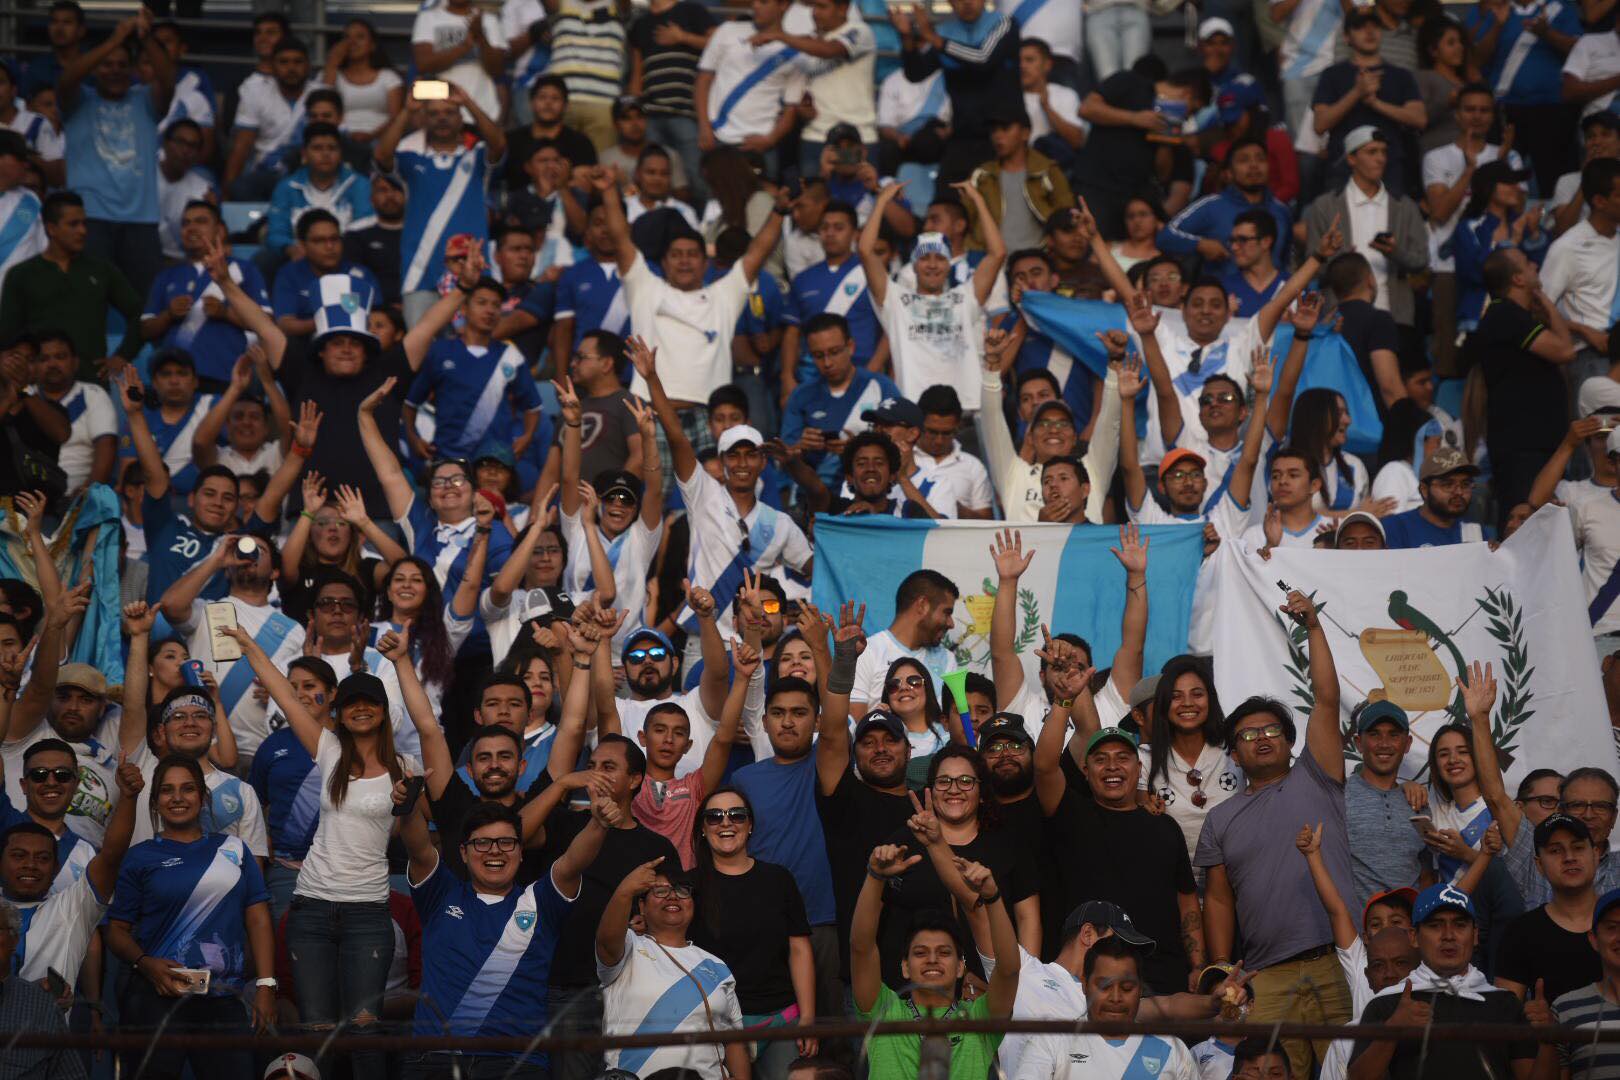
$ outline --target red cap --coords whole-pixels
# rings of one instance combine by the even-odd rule
[[[485,488],[479,488],[476,493],[490,502],[494,509],[496,518],[505,518],[507,511],[507,504],[503,496],[493,490]]]

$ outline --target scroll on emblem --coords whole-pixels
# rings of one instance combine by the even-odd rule
[[[1411,713],[1430,710],[1445,710],[1451,702],[1452,681],[1424,632],[1415,630],[1367,628],[1361,632],[1358,639],[1362,654],[1379,677],[1382,685],[1367,692],[1369,700],[1389,700]]]

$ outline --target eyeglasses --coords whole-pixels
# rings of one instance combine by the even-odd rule
[[[1212,393],[1200,395],[1197,400],[1200,407],[1208,407],[1218,404],[1231,404],[1238,401],[1238,397],[1235,392],[1228,391],[1226,392]]]
[[[849,350],[852,346],[852,341],[847,343],[824,350],[809,350],[809,355],[812,361],[820,361],[837,357]]]
[[[979,782],[977,777],[972,775],[950,776],[941,775],[935,778],[931,786],[937,790],[945,791],[956,790],[965,793],[973,791],[977,786]]]
[[[709,825],[719,825],[728,821],[733,824],[739,824],[751,820],[751,813],[747,807],[734,807],[730,808],[711,808],[703,811],[703,822]]]
[[[479,853],[488,853],[493,850],[503,853],[511,853],[519,847],[519,839],[514,836],[504,836],[502,837],[478,837],[463,841],[463,846],[468,847]]]
[[[334,529],[344,524],[344,520],[339,516],[327,516],[315,517],[312,523],[314,528],[325,529]]]
[[[888,680],[886,684],[886,690],[890,692],[896,691],[902,688],[915,689],[923,686],[924,680],[922,676],[913,674]]]
[[[649,660],[656,661],[661,661],[669,655],[668,650],[661,645],[630,650],[626,655],[626,660],[631,663],[642,663]]]
[[[1238,740],[1247,743],[1251,743],[1263,737],[1270,739],[1279,738],[1284,734],[1284,727],[1279,723],[1272,723],[1260,728],[1249,728],[1235,733],[1234,737]]]
[[[1559,807],[1559,798],[1554,795],[1541,795],[1539,796],[1530,796],[1519,801],[1525,804],[1532,804],[1545,811],[1553,811]]]
[[[983,752],[987,756],[998,756],[1016,753],[1023,749],[1023,744],[1015,740],[1000,739],[986,745]]]
[[[688,900],[692,898],[694,892],[690,886],[682,884],[676,885],[656,885],[649,889],[648,894],[652,899],[664,900],[672,897],[683,900]]]
[[[465,475],[456,474],[454,475],[433,478],[430,483],[431,489],[438,490],[458,488],[467,485],[469,481]]]
[[[1568,814],[1579,816],[1590,813],[1596,813],[1613,816],[1617,810],[1617,803],[1613,801],[1563,801],[1560,808]]]
[[[344,599],[333,597],[323,597],[317,601],[315,606],[319,610],[327,612],[339,611],[346,613],[358,612],[359,608],[358,603],[352,599]]]
[[[1033,426],[1038,430],[1052,431],[1073,430],[1074,426],[1073,422],[1065,418],[1047,418],[1035,422]]]
[[[1167,483],[1191,482],[1203,476],[1202,470],[1179,469],[1163,475],[1161,479]]]
[[[66,784],[77,776],[76,770],[68,767],[49,768],[45,767],[35,767],[25,770],[25,776],[33,783],[42,783],[49,779],[54,779],[57,783]]]

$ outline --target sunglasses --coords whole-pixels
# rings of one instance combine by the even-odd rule
[[[463,846],[468,847],[479,853],[487,853],[493,850],[505,853],[510,853],[516,850],[519,844],[518,838],[511,836],[501,837],[479,837],[463,841]]]
[[[609,503],[616,503],[628,506],[632,506],[636,505],[636,500],[633,496],[626,492],[620,491],[612,491],[604,497],[603,501]]]
[[[34,783],[42,783],[49,779],[53,779],[58,783],[67,784],[77,776],[77,771],[68,767],[49,768],[45,767],[34,767],[26,770],[25,775],[27,779]]]
[[[714,808],[703,810],[703,823],[710,825],[719,825],[728,821],[733,824],[740,824],[751,820],[751,814],[748,808],[744,807],[722,808]]]
[[[887,691],[893,692],[903,688],[916,689],[922,686],[924,682],[924,677],[914,674],[907,676],[894,678],[887,681],[886,686]]]
[[[631,663],[642,663],[649,660],[656,661],[661,661],[669,655],[668,650],[661,646],[650,647],[633,649],[626,654],[626,660]]]
[[[1207,797],[1201,788],[1204,778],[1200,769],[1195,767],[1188,770],[1188,781],[1197,786],[1190,799],[1195,807],[1202,807],[1208,802]]]
[[[1196,402],[1202,407],[1209,407],[1216,404],[1234,404],[1238,399],[1235,392],[1223,392],[1200,395]]]
[[[682,884],[680,885],[656,885],[649,889],[648,894],[652,899],[663,900],[673,897],[678,899],[687,900],[692,899],[693,891],[690,886]]]

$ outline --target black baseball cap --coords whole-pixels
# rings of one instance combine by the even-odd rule
[[[613,493],[627,494],[638,506],[642,500],[643,486],[640,478],[625,470],[607,470],[597,475],[593,484],[599,499],[605,500]]]
[[[920,407],[908,399],[901,397],[889,397],[882,400],[877,407],[864,410],[861,414],[862,421],[896,424],[919,428],[923,426],[924,417]]]
[[[1109,901],[1093,900],[1081,904],[1068,915],[1062,927],[1062,936],[1066,937],[1081,928],[1088,925],[1101,930],[1109,930],[1126,944],[1152,952],[1156,947],[1156,941],[1137,930],[1129,916],[1121,907]]]
[[[1580,840],[1590,843],[1592,839],[1589,827],[1581,820],[1563,812],[1555,812],[1543,820],[1534,830],[1534,850],[1539,853],[1551,840],[1556,833],[1565,832]]]
[[[353,700],[369,700],[384,706],[388,706],[388,698],[385,686],[381,679],[368,672],[353,673],[342,680],[337,689],[333,704],[335,708],[341,708]]]
[[[855,726],[854,737],[857,742],[867,733],[877,728],[887,732],[897,740],[906,741],[907,737],[904,723],[894,714],[886,709],[873,708]]]
[[[836,145],[844,143],[863,143],[859,129],[853,124],[845,122],[834,125],[829,131],[825,139],[825,144]]]
[[[997,738],[1009,738],[1023,743],[1033,748],[1034,740],[1025,727],[1024,718],[1018,714],[1007,712],[1000,712],[993,715],[978,732],[978,742],[981,749]]]
[[[615,121],[620,119],[631,111],[644,111],[641,99],[634,95],[620,95],[613,103],[611,107],[611,119]]]

